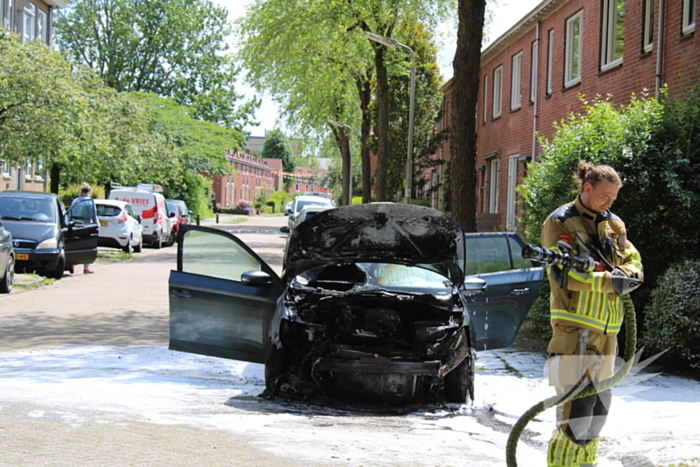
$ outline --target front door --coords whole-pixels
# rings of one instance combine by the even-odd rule
[[[258,363],[264,363],[269,341],[270,327],[277,301],[284,289],[281,279],[263,260],[235,236],[222,230],[191,225],[182,225],[178,250],[177,270],[172,270],[169,279],[170,341],[169,348],[173,350]]]
[[[76,202],[67,212],[65,216],[63,230],[65,249],[66,264],[90,264],[94,262],[97,257],[99,234],[99,223],[96,212],[94,200],[89,198],[84,198]]]

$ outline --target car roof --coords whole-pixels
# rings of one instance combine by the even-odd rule
[[[31,191],[15,190],[9,190],[5,191],[0,191],[0,196],[9,195],[25,195],[38,198],[58,198],[57,194],[52,193],[38,192]]]
[[[120,200],[98,199],[95,199],[94,202],[97,204],[118,206],[123,208],[126,205],[131,203],[128,203],[128,202]]]

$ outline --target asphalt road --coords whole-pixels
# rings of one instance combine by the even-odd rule
[[[87,345],[122,346],[168,346],[168,278],[170,270],[176,267],[177,245],[158,250],[146,248],[132,259],[119,261],[100,259],[93,265],[97,273],[89,275],[82,274],[82,268],[49,285],[29,290],[15,289],[11,294],[0,296],[0,352],[23,351]],[[226,430],[199,429],[188,426],[170,426],[133,421],[118,424],[90,421],[82,423],[72,423],[59,417],[38,417],[31,414],[46,412],[39,398],[35,404],[5,402],[0,393],[0,466],[131,465],[167,466],[180,465],[209,465],[302,466],[309,462],[274,456],[255,447],[258,439],[239,435],[233,436]],[[286,236],[274,233],[287,222],[285,217],[252,218],[244,224],[227,224],[231,217],[221,216],[219,225],[214,218],[201,224],[235,231],[267,261],[281,269],[282,250]]]

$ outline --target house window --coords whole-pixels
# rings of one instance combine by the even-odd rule
[[[483,105],[484,109],[483,114],[483,123],[487,123],[486,122],[488,118],[488,75],[484,75],[484,81],[483,90],[484,88]]]
[[[34,168],[34,178],[38,180],[43,180],[44,170],[43,164],[43,160],[41,158],[35,163]]]
[[[531,49],[531,71],[530,102],[533,103],[535,102],[537,96],[538,76],[539,49],[539,45],[538,41],[533,41]]]
[[[10,164],[9,162],[4,160],[0,160],[0,169],[3,177],[10,177]]]
[[[601,53],[601,71],[618,65],[622,62],[624,41],[625,0],[603,0],[603,19],[601,44],[602,48]]]
[[[683,0],[683,28],[682,30],[683,34],[689,34],[695,30],[695,8],[696,0]]]
[[[7,6],[8,6],[7,12],[8,18],[8,30],[13,31],[14,31],[15,21],[15,13],[14,15],[15,7],[15,0],[8,0]]]
[[[492,159],[489,164],[489,213],[498,213],[498,205],[499,183],[499,159]]]
[[[565,73],[565,86],[570,86],[579,83],[581,79],[582,43],[582,11],[567,20],[566,27]]]
[[[30,2],[27,7],[26,5],[22,11],[22,42],[28,43],[35,39],[35,28],[36,6]]]
[[[512,57],[511,84],[511,110],[515,110],[521,108],[522,94],[522,71],[523,53],[521,51]]]
[[[550,29],[548,37],[548,49],[547,72],[547,78],[546,91],[547,95],[551,95],[553,91],[553,76],[554,38],[554,30]]]
[[[27,161],[25,172],[25,178],[27,179],[31,179],[33,175],[33,165],[31,161]]]
[[[501,116],[502,98],[502,66],[500,66],[494,70],[493,83],[493,118],[497,118]]]
[[[48,45],[48,34],[47,36],[48,29],[47,14],[42,10],[38,10],[37,15],[38,13],[37,26],[37,32],[36,37]]]
[[[653,43],[654,39],[653,35],[654,27],[654,14],[655,0],[644,0],[644,11],[643,34],[643,52],[650,52],[653,48]]]

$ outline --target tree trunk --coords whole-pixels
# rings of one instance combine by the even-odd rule
[[[388,201],[387,196],[387,179],[389,152],[389,105],[388,78],[386,66],[384,62],[384,54],[386,49],[384,45],[374,44],[375,56],[375,67],[377,75],[377,107],[378,111],[377,122],[377,137],[378,141],[376,179],[376,201]]]
[[[343,127],[338,128],[333,125],[331,125],[332,130],[340,150],[342,163],[342,194],[341,205],[347,206],[351,204],[352,196],[352,157],[350,143],[350,134],[348,129]]]
[[[458,8],[459,20],[457,44],[454,61],[453,108],[453,130],[451,139],[452,145],[450,169],[452,216],[468,233],[477,231],[476,144],[477,140],[476,125],[476,111],[480,79],[480,62],[486,0],[459,0]]]
[[[50,174],[50,192],[55,194],[59,194],[60,180],[61,164],[55,162],[51,165]]]
[[[361,169],[362,191],[363,203],[369,203],[372,201],[371,184],[371,174],[370,151],[369,144],[371,133],[371,122],[372,116],[370,112],[369,107],[371,100],[371,82],[369,78],[362,80],[358,79],[357,84],[360,101],[361,117],[362,121],[361,126],[360,158],[361,162]]]

